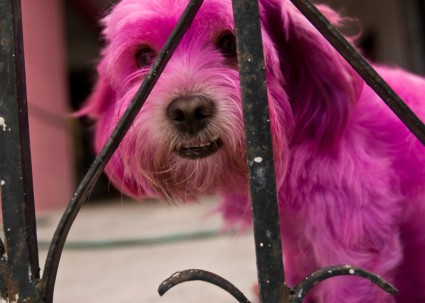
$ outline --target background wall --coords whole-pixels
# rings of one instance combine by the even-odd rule
[[[42,4],[38,1],[30,0],[23,0],[22,5],[26,70],[27,90],[29,109],[30,136],[32,156],[35,204],[38,211],[46,209],[61,207],[67,204],[73,192],[75,183],[74,142],[72,138],[68,87],[64,29],[62,1],[53,0],[44,0]]]
[[[425,74],[425,4],[425,0],[376,0],[372,1],[366,0],[329,0],[329,4],[340,11],[345,15],[358,19],[358,24],[351,27],[349,31],[352,33],[361,31],[362,35],[360,41],[367,50],[368,55],[375,61],[382,63],[404,67],[416,73]]]

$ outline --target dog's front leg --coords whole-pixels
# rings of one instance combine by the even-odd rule
[[[334,265],[350,265],[360,267],[380,275],[389,282],[394,282],[394,275],[402,257],[402,251],[397,226],[391,217],[372,205],[365,207],[355,207],[346,201],[328,202],[333,199],[323,199],[320,211],[313,207],[307,211],[305,236],[311,245],[312,255],[318,267],[322,267]],[[394,297],[386,293],[368,280],[360,277],[343,276],[329,279],[319,284],[317,288],[312,291],[316,301],[322,303],[392,303],[396,302]],[[327,202],[325,206],[323,200]]]

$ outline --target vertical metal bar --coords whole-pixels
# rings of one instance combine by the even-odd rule
[[[237,40],[238,59],[242,96],[247,149],[247,158],[249,169],[250,192],[252,203],[254,230],[260,298],[262,303],[279,303],[284,301],[287,296],[284,278],[280,232],[274,168],[266,83],[258,2],[254,0],[233,0],[233,7],[235,22],[235,28]]]
[[[21,9],[21,4],[19,0],[0,0],[0,145],[1,149],[0,156],[0,183],[5,237],[7,250],[6,250],[9,267],[17,287],[16,292],[20,297],[28,295],[31,287],[31,280],[39,279],[39,268],[32,180],[26,90]]]

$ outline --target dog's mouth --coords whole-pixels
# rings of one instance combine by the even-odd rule
[[[193,144],[185,146],[181,146],[174,149],[174,152],[179,156],[183,158],[194,159],[198,159],[207,157],[213,154],[222,148],[223,143],[217,134],[216,136],[212,137],[210,141],[198,144]]]

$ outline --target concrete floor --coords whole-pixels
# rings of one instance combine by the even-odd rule
[[[256,279],[255,257],[252,233],[230,234],[220,233],[202,239],[151,244],[128,246],[112,242],[116,240],[136,240],[198,233],[206,231],[220,231],[223,225],[219,215],[210,215],[216,205],[214,199],[207,199],[201,203],[182,206],[169,206],[156,202],[139,203],[128,200],[111,201],[103,203],[89,203],[83,207],[72,228],[68,240],[70,247],[64,250],[58,274],[54,303],[80,302],[149,303],[211,302],[218,303],[237,302],[231,296],[215,286],[202,282],[188,282],[175,287],[162,297],[158,296],[157,289],[162,281],[178,270],[197,268],[211,271],[227,279],[243,291],[248,298],[253,299],[252,289]],[[41,246],[40,257],[42,268],[47,251],[46,247],[61,216],[61,211],[40,215],[38,222],[38,235]],[[71,247],[80,244],[86,246],[87,242],[89,247]]]

